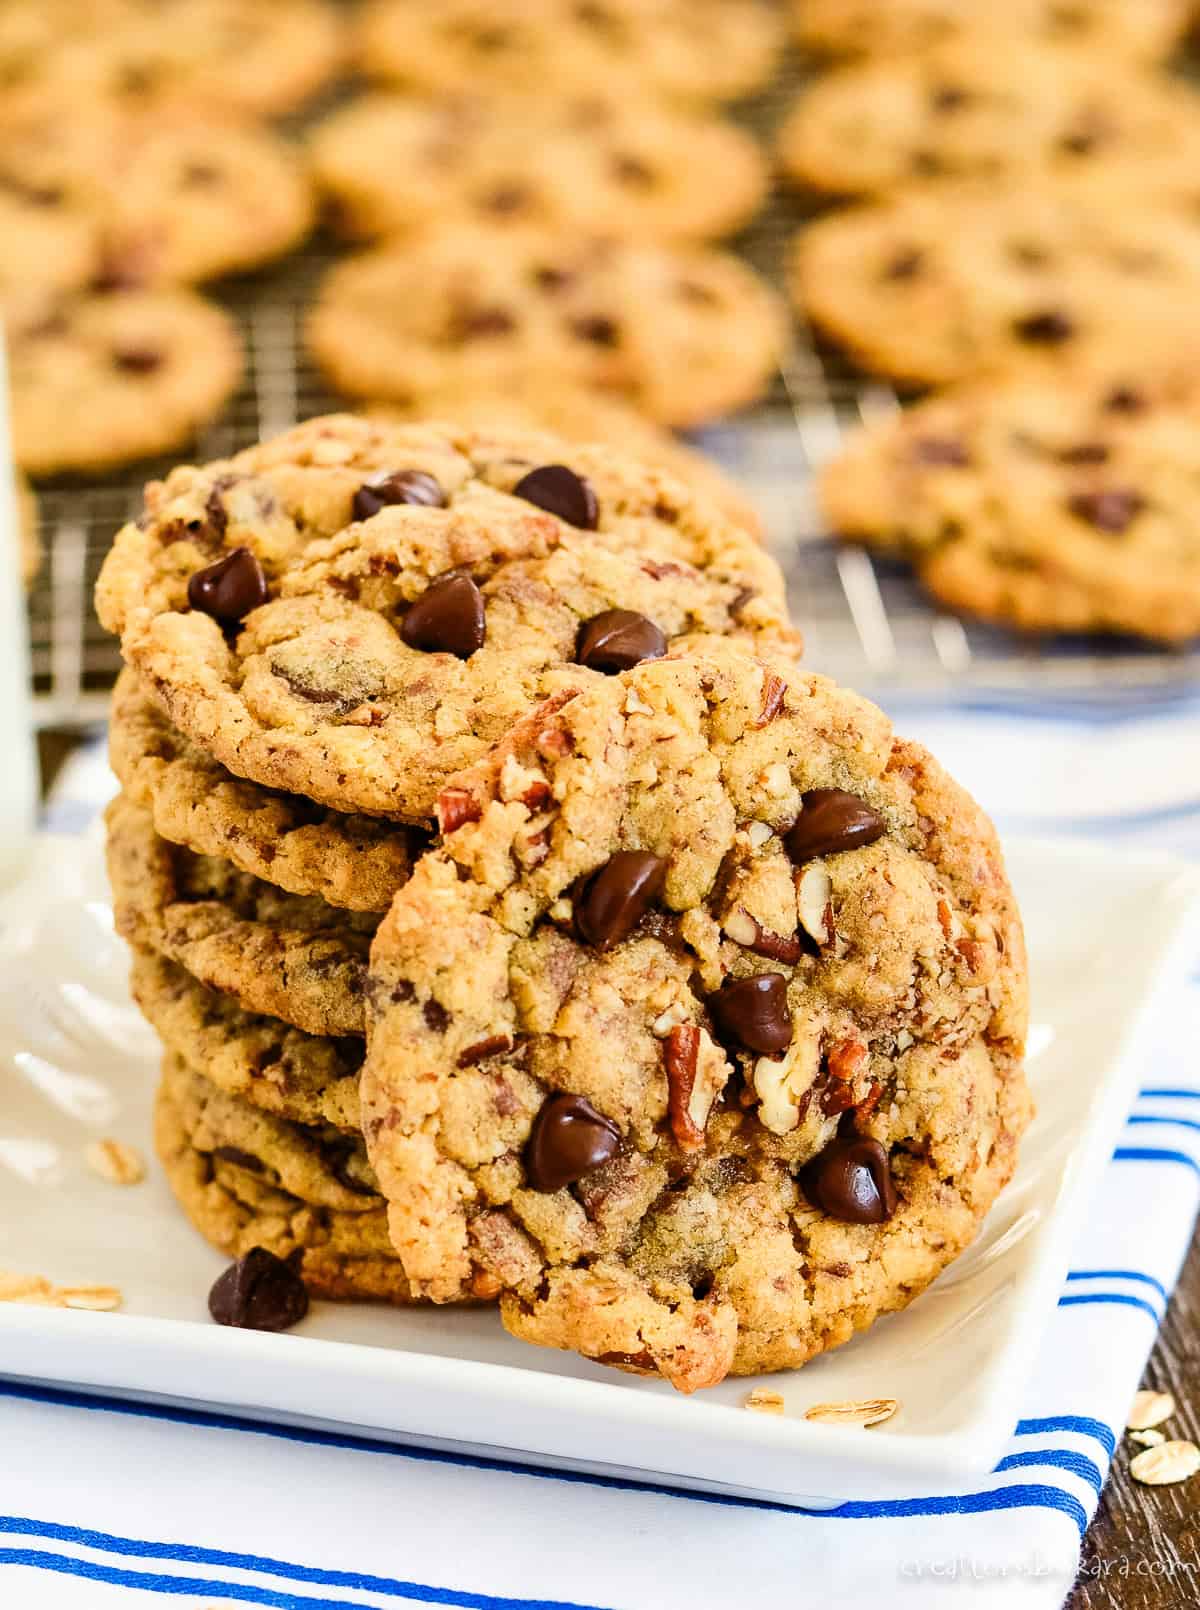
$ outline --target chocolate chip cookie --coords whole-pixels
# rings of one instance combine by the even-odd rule
[[[50,0],[51,10],[73,17],[58,27],[43,27],[39,48],[24,51],[19,71],[0,91],[0,109],[23,111],[66,97],[73,106],[108,101],[136,111],[214,108],[254,116],[274,116],[294,109],[320,88],[339,67],[343,54],[344,25],[336,8],[315,0],[171,0],[103,0],[98,4],[76,5]],[[16,0],[17,9],[26,10],[25,0]]]
[[[358,911],[382,912],[408,874],[414,852],[423,846],[419,831],[370,817],[346,815],[318,806],[301,796],[268,789],[234,776],[176,730],[142,690],[133,671],[122,671],[114,690],[109,727],[109,760],[128,798],[151,814],[156,834],[201,855],[225,858],[240,870],[287,891]]]
[[[897,739],[881,710],[824,679],[726,640],[619,672],[524,719],[486,760],[454,780],[438,803],[444,841],[420,861],[381,925],[372,948],[362,1106],[368,1152],[389,1207],[391,1233],[415,1292],[438,1301],[458,1299],[482,1273],[501,1283],[503,1323],[516,1335],[695,1389],[736,1373],[797,1366],[913,1299],[970,1240],[1013,1167],[1030,1108],[1021,1062],[1027,1011],[1022,930],[993,829],[975,804],[920,746]]]
[[[748,492],[721,469],[715,460],[653,423],[626,402],[570,384],[557,385],[531,375],[500,390],[484,390],[469,386],[434,388],[403,403],[380,404],[369,410],[374,416],[392,423],[447,418],[472,428],[527,433],[549,433],[577,442],[601,442],[644,462],[659,465],[715,504],[725,515],[757,537],[763,536],[763,520]]]
[[[884,204],[853,207],[822,217],[797,239],[791,266],[791,287],[797,304],[820,329],[849,350],[864,367],[913,384],[940,384],[1016,363],[1045,365],[1048,371],[1109,357],[1135,356],[1150,343],[1161,349],[1189,338],[1200,281],[1200,227],[1179,208],[1142,203],[1126,189],[1102,196],[1102,186],[1011,185],[1007,187],[946,185],[913,192]]]
[[[203,986],[186,969],[151,950],[135,947],[132,954],[131,991],[140,1009],[167,1048],[190,1067],[202,1069],[206,1078],[221,1090],[258,1109],[299,1124],[331,1127],[356,1135],[360,1129],[358,1082],[363,1054],[362,1038],[308,1035],[275,1018],[245,1011],[232,995]]]
[[[376,1299],[407,1304],[412,1298],[403,1270],[388,1241],[385,1212],[359,1142],[346,1134],[304,1128],[263,1114],[225,1094],[175,1056],[166,1057],[155,1107],[155,1146],[172,1189],[189,1220],[202,1235],[229,1256],[240,1257],[257,1246],[294,1261],[311,1295],[336,1299]]]
[[[1179,643],[1200,633],[1200,527],[1193,492],[1200,475],[1199,403],[1193,362],[1158,371],[1134,357],[1128,363],[1069,381],[1028,378],[953,388],[857,436],[825,471],[819,486],[827,516],[834,530],[911,558],[923,583],[950,606],[1025,629],[1122,631]]]
[[[69,471],[102,470],[182,446],[217,415],[240,381],[242,362],[241,338],[224,310],[183,290],[56,296],[27,290],[5,299],[14,457],[25,470],[36,476]]]
[[[1181,147],[1195,160],[1200,150],[1200,101],[1180,82],[1123,67],[1113,57],[972,36],[911,56],[845,67],[814,82],[780,130],[777,150],[786,172],[809,188],[836,194],[883,194],[915,181],[976,178],[1000,181],[1026,172],[1070,179],[1097,167],[1104,173],[1123,164],[1140,172],[1157,160],[1176,160]]]
[[[311,153],[317,179],[332,200],[334,220],[342,231],[359,237],[408,234],[451,217],[493,229],[536,226],[577,228],[615,238],[678,240],[713,239],[736,231],[757,210],[766,189],[766,164],[757,142],[743,129],[717,117],[592,94],[546,100],[521,96],[446,94],[422,99],[376,94],[356,100],[333,114],[312,136]]]
[[[889,57],[935,48],[950,40],[971,40],[981,52],[991,49],[994,36],[1004,36],[1039,47],[1079,47],[1095,51],[1114,61],[1158,61],[1170,54],[1188,30],[1192,12],[1187,0],[1036,0],[1007,0],[1002,7],[978,5],[977,0],[793,0],[795,34],[802,47],[819,55]]]
[[[307,345],[334,386],[354,397],[401,400],[444,384],[502,390],[512,381],[569,382],[620,394],[657,422],[686,429],[756,400],[767,389],[785,345],[785,323],[773,291],[746,265],[729,255],[699,248],[604,242],[565,231],[513,231],[502,236],[473,227],[448,227],[411,243],[369,253],[337,266],[325,280],[307,325]]]
[[[96,588],[98,612],[149,693],[179,730],[237,775],[341,810],[427,821],[446,778],[481,755],[518,717],[552,692],[602,679],[615,663],[663,653],[675,638],[702,630],[790,644],[781,572],[754,539],[665,473],[602,448],[574,446],[553,438],[430,426],[394,426],[334,415],[204,468],[181,468],[148,489],[145,513],[119,533]]]
[[[691,100],[735,98],[752,92],[770,77],[782,39],[783,23],[775,8],[754,0],[515,0],[376,0],[364,10],[359,35],[358,65],[365,75],[394,82],[407,90],[506,89],[526,93],[594,92],[598,85],[615,84]]]
[[[132,945],[152,950],[180,964],[205,986],[231,994],[246,1010],[278,1017],[310,1034],[339,1036],[363,1033],[362,987],[369,944],[380,914],[339,910],[314,897],[293,896],[235,869],[228,861],[195,853],[157,837],[150,813],[120,795],[106,811],[108,865],[117,931]]]
[[[121,288],[199,281],[253,267],[289,250],[309,230],[313,215],[312,186],[292,147],[268,130],[195,114],[134,114],[109,106],[73,105],[54,99],[24,117],[7,119],[0,147],[0,193],[34,199],[41,219],[91,218],[100,255],[94,274],[99,283]]]

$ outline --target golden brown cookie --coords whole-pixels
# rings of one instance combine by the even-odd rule
[[[911,559],[923,584],[949,606],[1023,629],[1062,631],[1125,631],[1161,641],[1181,642],[1200,634],[1200,521],[1193,493],[1200,475],[1200,403],[1194,362],[1159,369],[1135,357],[1091,375],[1017,378],[954,388],[858,434],[823,472],[819,492],[833,530]]]
[[[237,775],[317,801],[332,809],[424,822],[449,775],[478,757],[543,696],[602,677],[613,656],[664,652],[668,643],[697,630],[791,643],[781,573],[757,541],[668,474],[608,449],[567,444],[556,438],[442,426],[393,426],[331,415],[214,465],[180,469],[148,490],[146,511],[119,533],[101,574],[96,600],[102,623],[121,636],[122,654],[175,727]]]
[[[709,249],[597,241],[573,231],[514,231],[501,237],[473,226],[449,226],[409,244],[375,251],[339,264],[324,281],[307,325],[307,344],[335,387],[350,396],[403,402],[442,385],[495,390],[544,378],[550,385],[572,383],[621,395],[658,423],[683,428],[699,425],[758,399],[770,385],[786,343],[786,322],[772,289],[738,258]]]
[[[345,1135],[329,1136],[259,1114],[222,1093],[175,1057],[167,1056],[155,1106],[155,1147],[173,1192],[193,1226],[220,1251],[235,1259],[260,1246],[281,1258],[294,1259],[306,1287],[313,1296],[344,1300],[373,1299],[405,1304],[413,1300],[401,1266],[389,1245],[382,1203],[362,1166],[361,1146]]]
[[[362,990],[367,952],[379,915],[337,909],[318,899],[287,894],[215,857],[198,855],[157,837],[150,814],[119,795],[106,811],[108,866],[117,932],[133,946],[150,949],[185,967],[200,983],[231,995],[248,1011],[276,1016],[310,1034],[343,1036],[363,1033]]]
[[[1011,1171],[1031,1107],[1022,1069],[1027,993],[1021,926],[993,829],[977,806],[920,746],[897,739],[881,710],[824,679],[723,640],[637,667],[533,714],[442,796],[443,843],[420,860],[372,943],[362,1109],[369,1154],[389,1208],[390,1230],[415,1291],[439,1301],[458,1299],[483,1273],[502,1284],[502,1319],[515,1335],[696,1389],[733,1374],[798,1366],[910,1301],[970,1242]]]

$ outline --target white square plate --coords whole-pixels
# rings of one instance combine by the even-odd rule
[[[1092,847],[1012,843],[1008,861],[1025,914],[1035,986],[1030,1072],[1040,1113],[1025,1143],[1018,1173],[971,1250],[910,1308],[797,1374],[769,1378],[787,1401],[783,1418],[749,1413],[740,1407],[753,1381],[731,1379],[698,1397],[509,1339],[494,1313],[319,1304],[294,1332],[275,1336],[216,1327],[207,1319],[206,1293],[225,1262],[188,1227],[156,1171],[137,1188],[117,1188],[90,1175],[81,1156],[88,1138],[112,1133],[150,1151],[150,1107],[158,1065],[155,1039],[128,1001],[124,946],[114,938],[96,843],[44,838],[21,887],[0,900],[0,1268],[121,1287],[124,1311],[110,1314],[0,1304],[0,1374],[238,1411],[259,1418],[330,1424],[440,1447],[505,1449],[534,1461],[812,1504],[911,1494],[970,1481],[992,1468],[1019,1414],[1019,1399],[1040,1333],[1059,1295],[1074,1237],[1137,1086],[1139,1037],[1156,1000],[1178,982],[1190,956],[1200,874],[1163,858],[1118,856]],[[814,1402],[888,1395],[901,1400],[901,1413],[869,1434],[804,1421],[803,1410]]]

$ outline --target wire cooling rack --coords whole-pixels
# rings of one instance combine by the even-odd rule
[[[904,566],[831,541],[812,498],[813,470],[835,453],[848,426],[899,406],[890,388],[854,377],[797,327],[794,346],[768,398],[753,411],[701,434],[700,442],[746,485],[763,513],[771,546],[787,572],[795,617],[805,633],[808,663],[848,684],[893,697],[926,692],[947,696],[1130,693],[1200,681],[1200,652],[1167,651],[1111,639],[1031,639],[938,612]],[[91,592],[115,530],[140,509],[143,486],[179,458],[214,459],[343,403],[328,390],[303,350],[300,326],[320,276],[337,255],[333,244],[319,239],[309,249],[271,270],[214,288],[214,294],[238,317],[247,344],[244,383],[221,419],[183,455],[142,462],[107,480],[48,482],[39,487],[40,527],[47,558],[28,600],[35,718],[42,727],[76,727],[103,720],[120,658],[95,617]],[[794,197],[779,189],[737,247],[779,287],[786,247],[805,215]],[[793,60],[766,94],[742,112],[751,125],[768,136],[804,77]]]

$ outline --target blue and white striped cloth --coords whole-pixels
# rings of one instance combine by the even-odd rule
[[[194,1607],[241,1603],[293,1610],[420,1604],[491,1610],[591,1606],[614,1610],[687,1610],[819,1600],[824,1610],[961,1603],[1049,1610],[1064,1600],[1077,1574],[1081,1543],[1189,1242],[1200,1197],[1200,976],[1169,1016],[1079,1246],[1006,1456],[977,1490],[902,1501],[856,1502],[823,1513],[518,1466],[504,1458],[472,1459],[204,1414],[0,1385],[0,1605],[31,1610],[134,1604],[157,1593]],[[1015,706],[952,713],[928,706],[895,710],[900,727],[927,741],[1009,830],[1082,833],[1200,856],[1200,703],[1166,700],[1118,713],[1084,705],[1023,714]],[[51,829],[80,831],[110,787],[101,755],[81,753],[47,813]],[[1156,1562],[1130,1554],[1098,1563],[1113,1574],[1152,1574]],[[1179,1604],[1200,1598],[1200,1581],[1175,1584]]]

